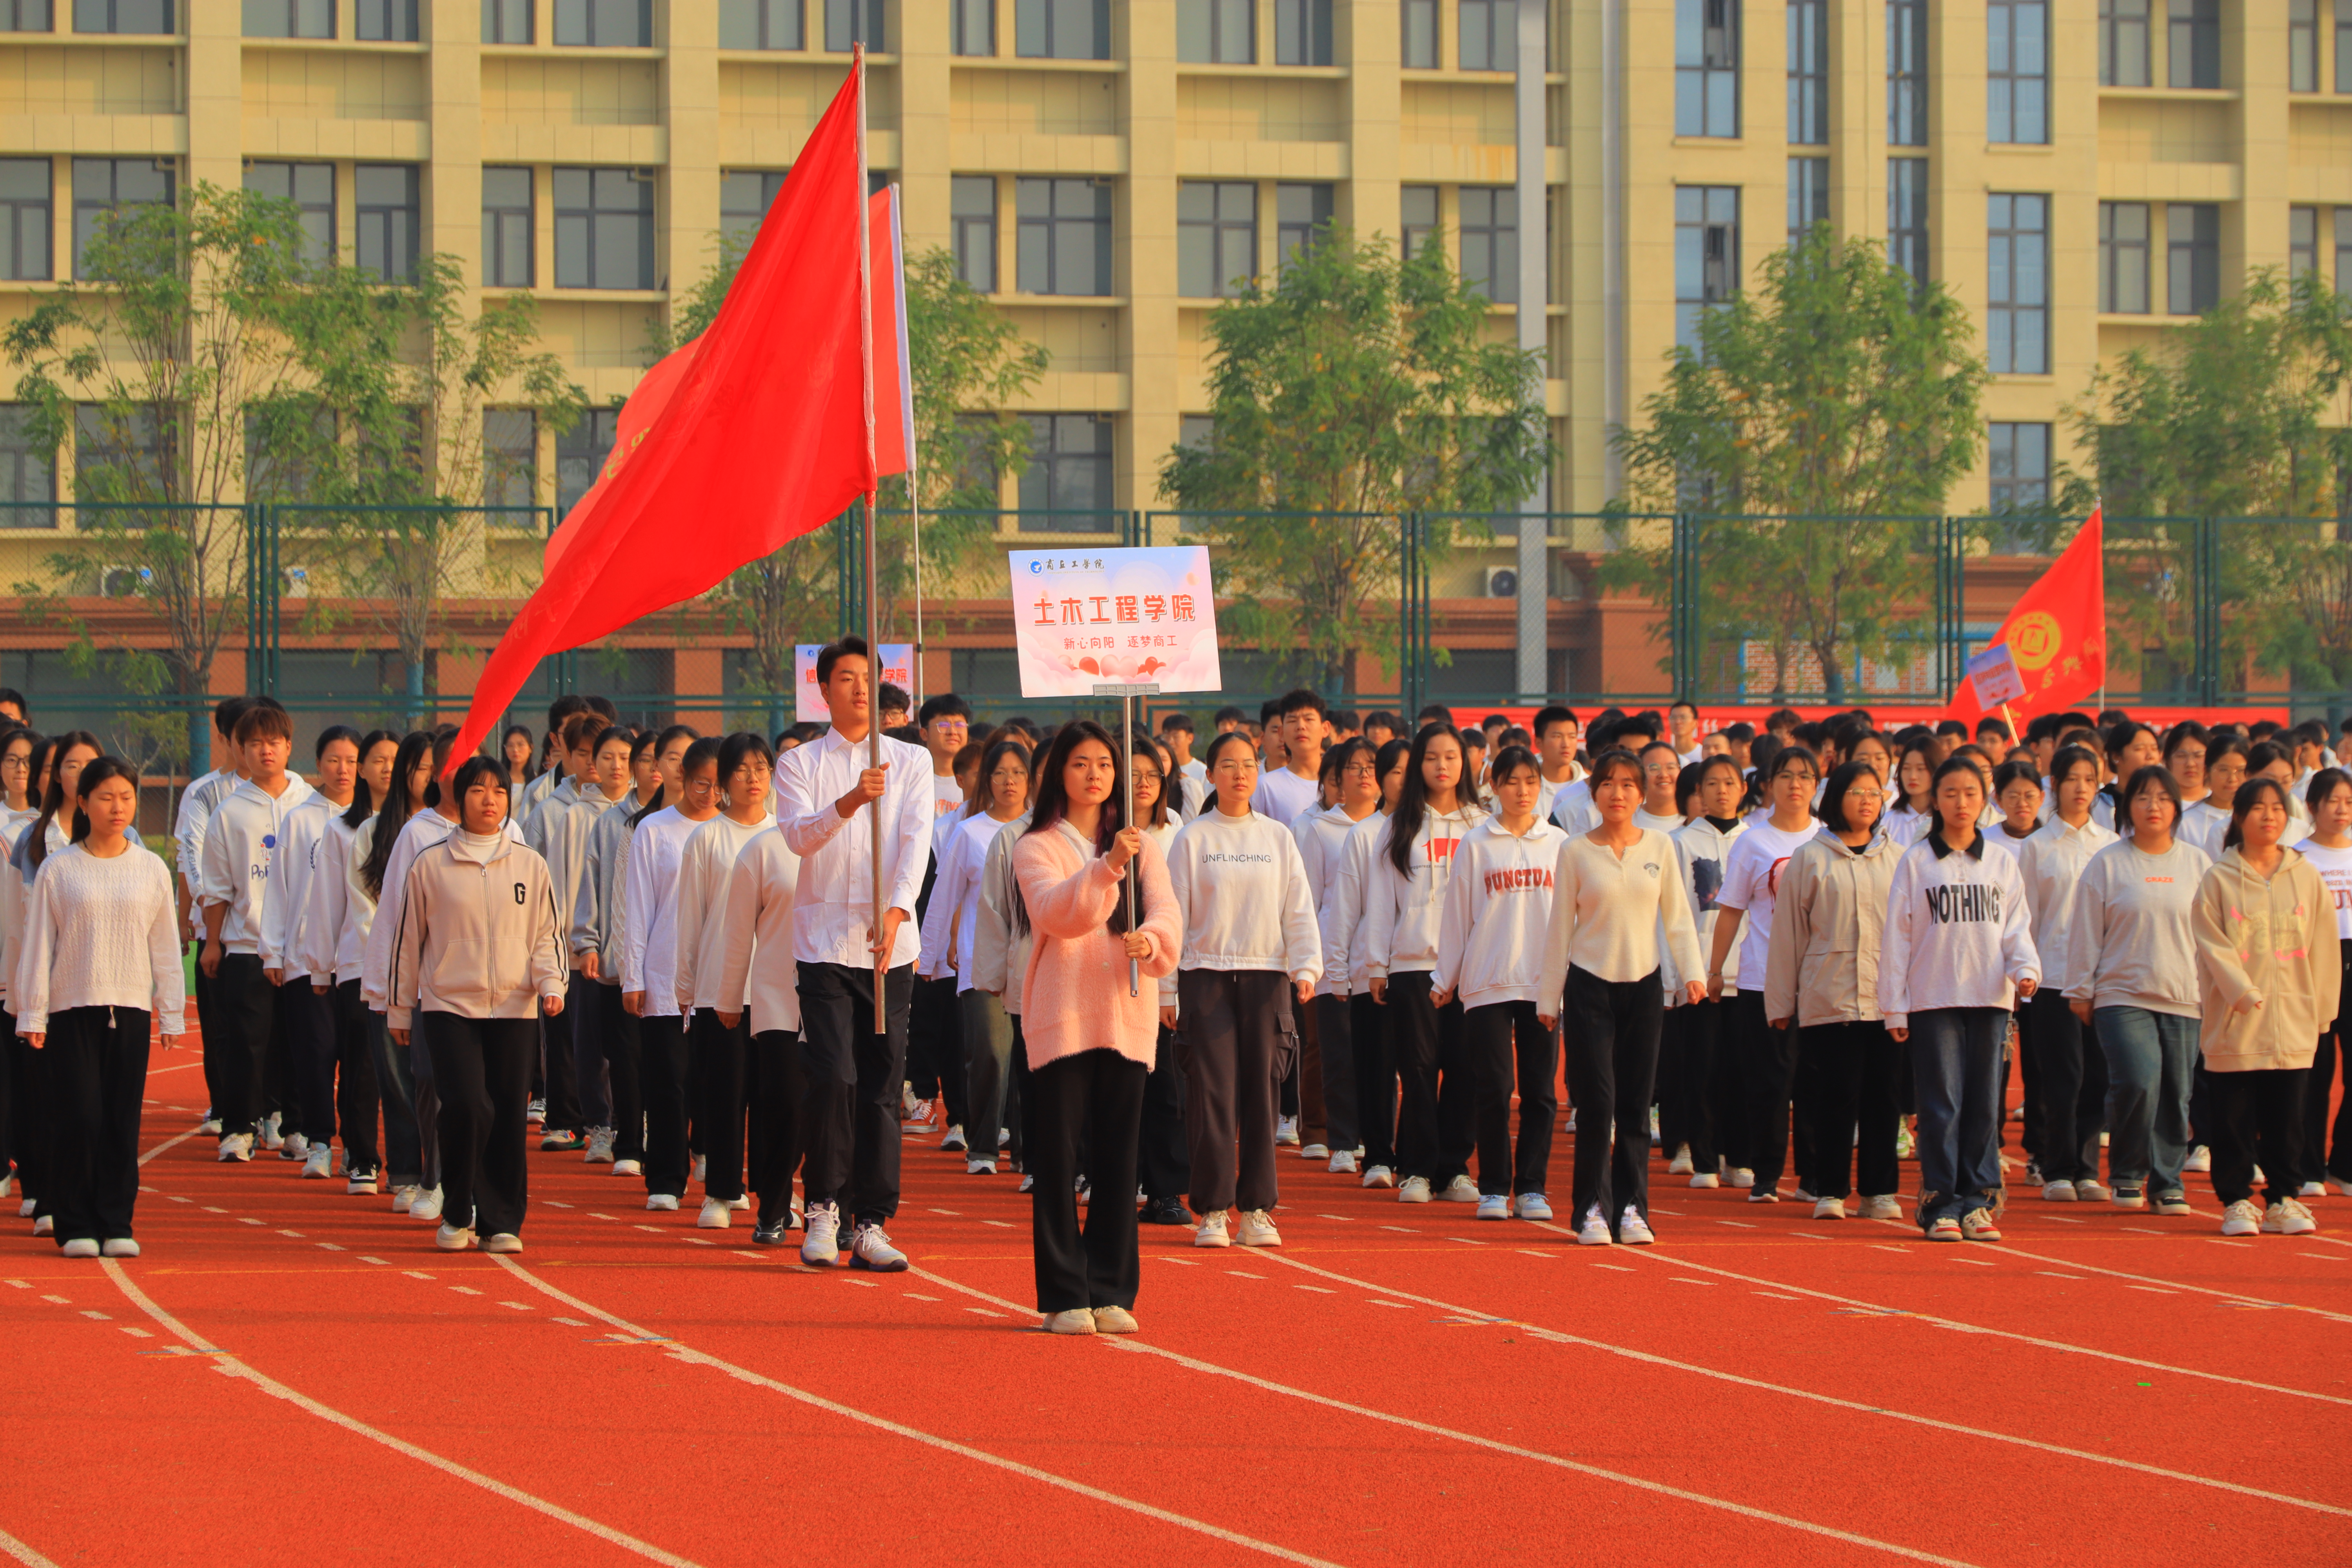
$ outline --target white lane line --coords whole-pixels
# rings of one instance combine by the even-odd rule
[[[817,1409],[1068,1492],[1277,1559],[1318,1568],[1339,1568],[1339,1564],[1066,1478],[827,1399],[671,1340],[667,1352],[675,1360],[714,1368],[743,1383],[761,1387]],[[571,1308],[638,1338],[656,1337],[621,1318],[557,1289],[504,1256],[493,1255],[490,1259],[535,1289]],[[1021,1317],[1030,1315],[1026,1309],[1015,1309]]]
[[[2201,1286],[2168,1277],[2146,1275],[2069,1259],[2023,1253],[2012,1247],[2003,1248],[2014,1257],[2063,1268],[2080,1270],[2119,1279],[2212,1296],[2224,1300],[2276,1308],[2284,1308],[2340,1323],[2352,1323],[2352,1315],[2294,1302],[2268,1300],[2245,1293]]]
[[[142,1167],[161,1154],[178,1145],[198,1135],[198,1130],[193,1129],[163,1142],[139,1157],[138,1164]]]
[[[100,1259],[100,1266],[127,1299],[194,1352],[211,1357],[217,1372],[250,1382],[261,1391],[320,1418],[510,1501],[541,1513],[668,1568],[699,1568],[694,1562],[514,1487],[359,1421],[258,1372],[232,1354],[212,1346],[163,1310],[137,1287],[115,1259]]]
[[[1268,1392],[1385,1424],[1736,1515],[1946,1568],[1968,1568],[1966,1562],[1614,1470],[1318,1394],[1120,1336],[1108,1336],[1102,1342],[1114,1349],[1160,1358],[1192,1371],[1232,1380]],[[912,1271],[934,1282],[992,1302],[1001,1299],[922,1269]],[[1294,1268],[1308,1268],[1290,1259],[1281,1259]]]
[[[0,1551],[28,1568],[59,1568],[57,1563],[40,1553],[27,1544],[5,1531],[0,1531]]]

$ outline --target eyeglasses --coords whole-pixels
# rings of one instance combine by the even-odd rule
[[[1354,777],[1377,777],[1378,771],[1375,763],[1352,763],[1343,765],[1341,772],[1344,775]]]

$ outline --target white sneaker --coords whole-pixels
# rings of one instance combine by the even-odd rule
[[[282,1158],[291,1161],[301,1161],[307,1159],[310,1150],[309,1142],[304,1134],[298,1132],[289,1133],[283,1138],[278,1151]]]
[[[1619,1229],[1619,1240],[1627,1245],[1652,1245],[1655,1238],[1645,1219],[1633,1205],[1628,1205],[1622,1213]]]
[[[1229,1230],[1229,1215],[1224,1211],[1220,1210],[1200,1216],[1193,1245],[1197,1247],[1209,1248],[1224,1248],[1233,1245]]]
[[[60,1248],[60,1257],[72,1259],[96,1258],[101,1256],[100,1247],[97,1239],[85,1237],[70,1239],[63,1243]]]
[[[1475,1217],[1479,1220],[1506,1220],[1510,1217],[1511,1201],[1506,1194],[1482,1194],[1478,1202]]]
[[[1753,1169],[1743,1167],[1736,1167],[1731,1170],[1727,1185],[1735,1189],[1752,1189],[1755,1184]]]
[[[407,1211],[410,1217],[420,1222],[437,1222],[441,1217],[444,1205],[444,1194],[439,1185],[427,1189],[418,1188]]]
[[[543,1099],[532,1099],[527,1104],[527,1124],[534,1126],[543,1125],[545,1118],[545,1102]]]
[[[1844,1199],[1832,1197],[1820,1197],[1815,1203],[1812,1214],[1813,1218],[1843,1221],[1848,1217]]]
[[[255,1139],[253,1133],[226,1135],[219,1141],[217,1159],[221,1163],[246,1163],[251,1160]]]
[[[1303,1146],[1300,1152],[1302,1160],[1319,1160],[1328,1158],[1329,1151],[1327,1145],[1321,1142],[1312,1142]]]
[[[1349,1150],[1339,1150],[1331,1154],[1327,1169],[1329,1173],[1356,1173],[1358,1170],[1358,1161],[1355,1153]]]
[[[620,1177],[642,1177],[642,1166],[639,1161],[633,1159],[615,1159],[611,1174]]]
[[[650,1212],[676,1212],[679,1207],[679,1199],[676,1194],[655,1193],[648,1194],[646,1207]]]
[[[1465,1174],[1457,1174],[1449,1183],[1446,1187],[1435,1194],[1440,1201],[1475,1204],[1480,1196],[1478,1186]]]
[[[1396,1184],[1392,1171],[1389,1166],[1375,1164],[1367,1168],[1362,1174],[1360,1185],[1368,1189],[1387,1189],[1394,1187]]]
[[[698,1228],[723,1229],[731,1227],[731,1215],[729,1202],[714,1197],[705,1197],[696,1222]]]
[[[995,1174],[996,1165],[994,1160],[973,1157],[967,1160],[967,1174]]]
[[[37,1206],[37,1200],[27,1195],[20,1202],[18,1215],[20,1218],[33,1218]]]
[[[1793,1201],[1800,1203],[1811,1203],[1818,1201],[1818,1194],[1809,1190],[1801,1180],[1792,1191],[1791,1196]]]
[[[1686,1142],[1677,1145],[1666,1170],[1669,1174],[1686,1175],[1693,1173],[1695,1167],[1692,1160],[1690,1149]]]
[[[112,1258],[135,1258],[141,1255],[140,1244],[134,1238],[116,1237],[104,1240],[100,1247],[100,1256]]]
[[[1577,1240],[1580,1246],[1608,1246],[1615,1243],[1600,1208],[1596,1205],[1590,1208],[1578,1232]]]
[[[1274,1142],[1279,1147],[1294,1147],[1299,1145],[1298,1118],[1286,1116],[1279,1118]]]
[[[419,1194],[421,1189],[414,1184],[402,1184],[394,1189],[392,1205],[393,1212],[404,1215],[410,1212],[413,1204]]]
[[[2112,1201],[2112,1194],[2109,1188],[2094,1178],[2080,1181],[2074,1184],[2076,1201],[2085,1203],[2104,1203]]]
[[[1000,1127],[996,1147],[1001,1151],[1009,1149],[1011,1142],[1011,1132],[1009,1128]]]
[[[220,1118],[208,1112],[197,1130],[199,1134],[217,1137],[221,1134],[223,1125]]]
[[[2230,1237],[2248,1237],[2259,1234],[2263,1228],[2262,1211],[2250,1198],[2230,1204],[2224,1210],[2221,1234]]]
[[[879,1272],[903,1272],[908,1266],[908,1257],[894,1246],[881,1225],[861,1224],[853,1227],[850,1263],[850,1268]]]
[[[436,1247],[446,1251],[458,1251],[467,1249],[474,1245],[476,1239],[474,1232],[469,1228],[443,1224],[437,1227],[435,1239]]]
[[[1419,1176],[1407,1176],[1398,1187],[1398,1201],[1406,1204],[1428,1204],[1431,1200],[1431,1188],[1427,1178]]]
[[[2253,1165],[2251,1179],[2253,1185],[2259,1187],[2267,1185],[2267,1181],[2263,1168],[2258,1163]]]
[[[523,1251],[523,1247],[518,1236],[512,1233],[498,1233],[481,1241],[480,1249],[487,1253],[509,1255],[520,1254]]]
[[[1034,1174],[1030,1173],[1024,1173],[1023,1178],[1016,1190],[1016,1194],[1026,1194],[1034,1190]]]
[[[2337,1195],[2352,1197],[2352,1181],[2330,1177],[2328,1183]]]
[[[1698,1173],[1690,1178],[1689,1185],[1695,1189],[1717,1189],[1720,1184],[1720,1177],[1713,1173]]]
[[[300,1175],[302,1179],[326,1179],[331,1173],[331,1146],[323,1144],[310,1148]]]
[[[1577,1117],[1577,1110],[1572,1105],[1569,1110],[1567,1114],[1564,1130],[1568,1133],[1572,1134],[1576,1132],[1578,1125]]]
[[[698,1154],[693,1157],[691,1171],[692,1181],[697,1184],[701,1184],[707,1182],[707,1156]]]
[[[939,1146],[944,1152],[962,1152],[968,1147],[963,1129],[961,1124],[952,1124],[947,1130]]]
[[[838,1236],[840,1220],[837,1203],[809,1204],[806,1210],[806,1229],[801,1253],[803,1264],[812,1267],[834,1267],[839,1259]]]
[[[2319,1228],[2306,1206],[2294,1198],[2286,1198],[2271,1204],[2265,1212],[2261,1227],[2263,1233],[2294,1236],[2314,1233]]]
[[[1860,1209],[1860,1217],[1872,1220],[1900,1220],[1904,1217],[1898,1194],[1874,1194],[1863,1197]]]
[[[2067,1178],[2043,1184],[2042,1196],[2045,1201],[2070,1203],[2078,1202],[2078,1194],[2074,1183]]]
[[[345,1173],[347,1195],[373,1195],[378,1192],[379,1177],[377,1171],[364,1169],[353,1171],[347,1168]]]
[[[2326,1196],[2326,1188],[2325,1183],[2316,1181],[2303,1183],[2298,1188],[2295,1195],[2299,1198],[2322,1197]]]
[[[1245,1210],[1241,1215],[1235,1238],[1243,1247],[1277,1247],[1282,1245],[1281,1237],[1266,1210]]]
[[[2181,1169],[2186,1173],[2210,1173],[2211,1166],[2210,1146],[2199,1145],[2192,1148],[2183,1162]]]
[[[730,1210],[736,1212],[747,1212],[752,1208],[752,1200],[749,1193],[741,1193],[727,1205]]]
[[[617,1135],[616,1130],[600,1126],[590,1130],[587,1148],[584,1152],[584,1163],[611,1163],[614,1161],[614,1146]]]
[[[282,1112],[270,1113],[258,1126],[258,1142],[264,1149],[274,1152],[281,1148],[287,1141],[281,1131]]]
[[[40,1215],[35,1219],[33,1233],[36,1237],[51,1236],[54,1232],[54,1215]]]
[[[1539,1193],[1522,1193],[1515,1200],[1516,1211],[1518,1218],[1533,1221],[1550,1221],[1553,1217],[1553,1212],[1544,1195]]]

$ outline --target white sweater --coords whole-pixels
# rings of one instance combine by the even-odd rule
[[[720,984],[725,941],[716,923],[724,911],[730,881],[736,860],[747,844],[775,824],[772,814],[746,826],[722,813],[696,826],[681,853],[674,907],[675,994],[681,1015],[698,1007],[729,1007],[740,1001],[740,993],[727,997]]]
[[[717,1007],[732,1011],[731,999],[740,999],[752,1033],[798,1032],[802,1021],[797,992],[797,966],[793,957],[793,910],[800,860],[773,827],[754,837],[737,856],[726,884],[723,919],[719,921]]]
[[[1879,1010],[1888,1029],[1908,1029],[1912,1012],[1966,1007],[2008,1009],[2013,1005],[2017,983],[2042,978],[2021,872],[2015,857],[1996,847],[1979,832],[1970,851],[1949,851],[1931,834],[1906,851],[1895,872],[1884,934],[1878,988]]]
[[[917,973],[928,978],[955,977],[959,994],[972,989],[982,874],[993,839],[1009,825],[982,813],[950,820],[938,852],[939,870],[927,907]]]
[[[2063,991],[2074,982],[2070,932],[2077,889],[2093,857],[2117,840],[2115,834],[2091,820],[2075,829],[2054,816],[2016,847],[2037,952],[2043,964],[2043,984]]]
[[[1399,875],[1389,851],[1393,817],[1383,818],[1374,841],[1368,845],[1362,891],[1364,913],[1350,945],[1363,943],[1362,961],[1368,978],[1385,978],[1393,973],[1433,970],[1436,960],[1438,923],[1454,854],[1465,834],[1486,816],[1483,809],[1466,803],[1446,816],[1426,812],[1410,850],[1411,879]]]
[[[1184,921],[1180,964],[1185,970],[1280,972],[1295,980],[1312,981],[1322,973],[1322,955],[1313,897],[1295,839],[1286,826],[1254,811],[1238,818],[1213,808],[1183,826],[1168,857],[1171,889]]]
[[[1431,974],[1433,991],[1457,990],[1465,1009],[1511,1002],[1540,1003],[1545,937],[1553,899],[1557,859],[1567,837],[1557,826],[1538,817],[1524,835],[1507,832],[1497,816],[1473,826],[1457,848],[1441,914],[1436,963]]]
[[[677,1016],[682,1013],[676,995],[677,883],[687,841],[701,824],[686,819],[674,806],[667,807],[640,822],[635,830],[626,868],[625,905],[630,913],[621,935],[621,982],[625,993],[644,992],[641,1016]]]
[[[1748,830],[1748,824],[1736,819],[1727,832],[1703,816],[1693,818],[1668,835],[1675,846],[1680,880],[1691,899],[1701,957],[1710,954],[1716,925],[1722,913],[1717,900],[1724,888],[1731,849]],[[1669,950],[1662,977],[1669,1007],[1683,1002],[1682,983],[1705,977],[1704,972],[1682,974]],[[1740,983],[1739,952],[1737,942],[1726,960],[1723,991],[1726,995],[1738,994]],[[1744,913],[1731,917],[1744,921]]]
[[[317,866],[311,878],[294,960],[316,981],[331,978],[338,984],[359,976],[375,904],[353,878],[352,868],[362,852],[355,849],[362,832],[370,829],[377,817],[370,816],[356,829],[346,825],[340,813],[331,814],[318,845]]]
[[[29,890],[24,879],[0,864],[0,998],[6,998],[13,977]],[[25,831],[38,818],[37,809],[14,812],[0,810],[0,861],[11,855]]]
[[[183,1032],[184,990],[176,907],[170,872],[160,858],[134,841],[121,855],[100,860],[75,845],[47,858],[31,889],[12,988],[12,1005],[20,1033],[47,1033],[51,1013],[82,1007],[106,1006],[151,1011],[164,1035]]]
[[[320,862],[320,847],[330,823],[341,809],[315,791],[301,805],[286,814],[273,859],[275,886],[265,902],[257,951],[265,968],[280,969],[289,982],[312,973],[302,963],[301,927],[309,909]]]
[[[1325,974],[1332,980],[1337,994],[1351,995],[1366,992],[1370,981],[1364,946],[1357,938],[1361,927],[1364,890],[1370,870],[1370,846],[1383,840],[1386,816],[1377,811],[1349,829],[1332,859],[1332,868],[1320,911]]]
[[[274,797],[250,781],[240,784],[220,802],[204,833],[198,896],[202,904],[228,907],[219,932],[224,952],[257,955],[279,862],[278,850],[289,816],[304,805],[315,793],[299,776],[289,774],[283,790]]]
[[[1646,828],[1636,842],[1620,851],[1593,842],[1585,833],[1569,837],[1559,846],[1555,872],[1557,884],[1547,926],[1539,996],[1557,1010],[1570,967],[1579,968],[1608,983],[1644,980],[1664,967],[1669,952],[1679,972],[1688,976],[1701,968],[1695,916],[1682,885],[1675,847],[1664,834]]]
[[[1316,904],[1319,931],[1323,930],[1332,889],[1339,874],[1347,839],[1359,825],[1340,806],[1304,811],[1289,824]],[[1347,977],[1327,964],[1317,989],[1318,995],[1347,995]],[[1369,812],[1367,820],[1378,814]],[[1324,946],[1328,956],[1327,936]]]

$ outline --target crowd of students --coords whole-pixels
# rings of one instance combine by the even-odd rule
[[[183,943],[191,942],[208,1118],[223,1163],[269,1154],[430,1225],[441,1248],[521,1251],[530,1139],[643,1184],[646,1208],[725,1229],[750,1210],[753,1243],[875,1271],[908,1267],[890,1237],[908,1130],[929,1127],[972,1176],[1011,1168],[1031,1196],[1038,1310],[1056,1333],[1134,1332],[1140,1224],[1187,1226],[1197,1247],[1278,1247],[1284,1151],[1408,1204],[1463,1202],[1482,1220],[1553,1222],[1551,1157],[1564,1075],[1573,1145],[1565,1226],[1581,1245],[1650,1244],[1654,1143],[1669,1178],[1811,1205],[1814,1219],[1913,1220],[1929,1239],[1995,1241],[2012,1183],[2001,1156],[2011,1057],[2022,1069],[2022,1188],[2043,1201],[2189,1215],[2189,1175],[2208,1173],[2227,1236],[2315,1230],[2308,1197],[2352,1191],[2352,1107],[2330,1116],[2352,927],[2352,784],[2321,725],[2155,728],[2118,712],[1879,730],[1868,712],[1701,731],[1698,713],[1539,710],[1529,726],[1336,711],[1310,690],[1219,716],[1205,746],[1181,712],[1148,734],[1014,720],[980,735],[962,700],[875,689],[865,644],[845,637],[817,660],[829,721],[775,737],[632,729],[598,697],[560,699],[542,748],[520,727],[452,768],[455,731],[323,731],[308,780],[291,771],[292,721],[268,697],[219,704],[220,768],[186,786],[175,821],[176,878],[138,837],[139,778],[85,732],[41,737],[1,691],[0,1016],[7,1032],[0,1171],[67,1256],[136,1256],[137,1140],[150,1041],[184,1031]]]

